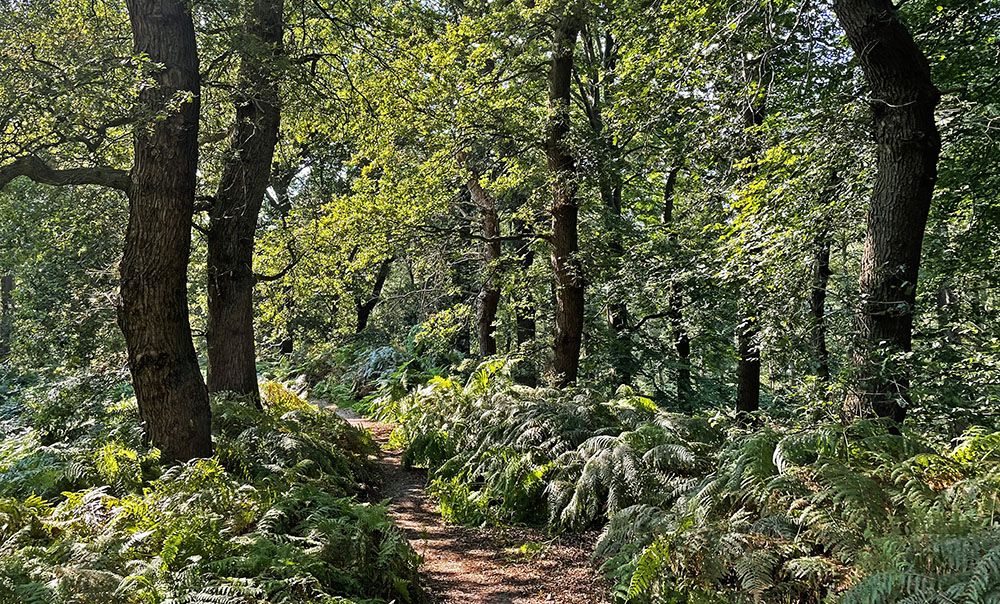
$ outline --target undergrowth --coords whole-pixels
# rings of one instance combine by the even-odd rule
[[[87,375],[28,390],[2,401],[7,436],[0,448],[0,603],[61,604],[168,604],[333,603],[421,602],[416,570],[418,558],[380,505],[360,502],[357,497],[370,481],[371,438],[330,413],[323,413],[275,383],[264,384],[264,409],[235,398],[221,396],[213,401],[216,456],[167,467],[160,463],[157,451],[143,447],[133,399],[110,378]]]
[[[545,524],[555,531],[603,527],[595,555],[614,584],[614,597],[621,602],[754,602],[874,604],[1000,602],[1000,528],[997,517],[1000,488],[1000,433],[971,430],[959,441],[943,447],[913,429],[897,435],[878,422],[810,423],[761,416],[758,427],[748,428],[723,414],[691,416],[667,412],[623,387],[611,400],[583,389],[561,391],[512,385],[503,362],[484,363],[467,382],[437,377],[406,393],[391,389],[370,403],[374,413],[399,424],[392,438],[405,448],[405,462],[430,467],[431,487],[447,520],[470,524],[520,522]]]

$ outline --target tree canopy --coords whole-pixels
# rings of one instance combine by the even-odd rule
[[[1000,407],[1000,3],[996,0],[724,0],[660,2],[631,0],[7,0],[0,3],[0,426],[0,602],[419,602],[427,598],[416,554],[378,501],[377,444],[428,470],[428,491],[450,523],[532,525],[557,533],[603,531],[593,550],[610,600],[626,602],[992,602],[999,595]],[[393,429],[381,442],[343,420],[359,413]]]

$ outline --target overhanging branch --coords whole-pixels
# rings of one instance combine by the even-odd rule
[[[61,169],[54,169],[36,156],[27,156],[18,159],[0,168],[0,190],[16,177],[24,176],[38,183],[58,186],[92,184],[111,188],[122,191],[128,191],[131,184],[129,173],[123,170],[104,167],[88,167]]]

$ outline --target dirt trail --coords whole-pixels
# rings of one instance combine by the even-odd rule
[[[421,569],[429,591],[442,603],[526,604],[532,603],[583,604],[603,604],[607,602],[605,585],[591,564],[592,538],[572,537],[552,538],[538,531],[520,528],[501,529],[473,529],[444,523],[425,491],[426,475],[423,471],[403,469],[399,451],[386,451],[382,458],[384,477],[382,496],[390,500],[390,510],[396,522],[405,532],[412,546],[423,558]],[[381,445],[387,443],[391,426],[367,420],[348,410],[336,410],[340,415],[355,425],[370,430]]]

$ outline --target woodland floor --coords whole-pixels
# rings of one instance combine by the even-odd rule
[[[445,523],[425,491],[426,474],[423,470],[403,468],[399,451],[385,450],[393,426],[363,419],[350,410],[338,409],[337,413],[355,425],[369,430],[383,447],[381,462],[384,474],[381,497],[390,501],[390,511],[397,524],[406,534],[412,546],[423,558],[421,572],[434,601],[446,604],[456,603],[523,604],[536,603],[579,604],[606,604],[606,587],[590,560],[594,535],[554,537],[530,528],[469,528]]]

